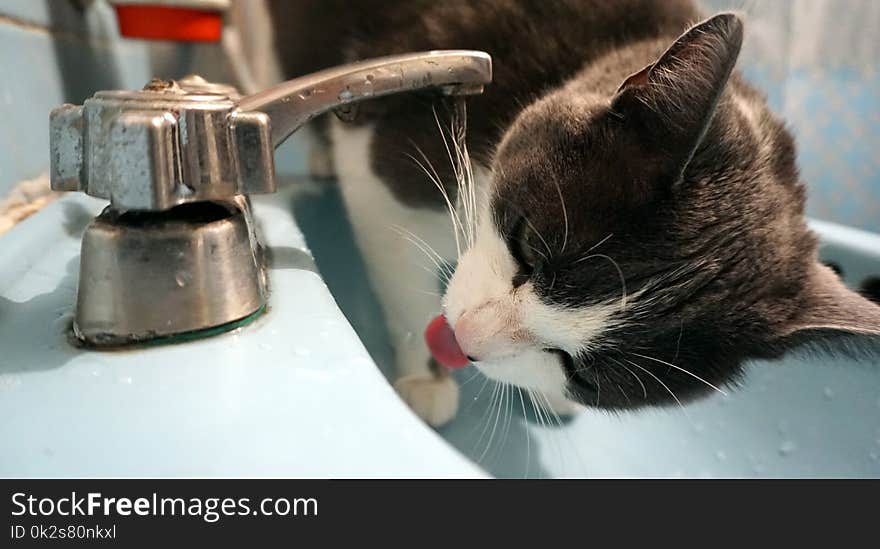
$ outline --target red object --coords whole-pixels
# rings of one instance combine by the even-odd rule
[[[455,369],[463,367],[467,365],[469,361],[465,354],[461,350],[455,338],[454,332],[447,322],[444,316],[440,315],[431,320],[425,331],[425,340],[433,357],[441,364],[446,367],[451,369]]]
[[[121,36],[125,37],[161,40],[215,42],[221,40],[222,16],[220,12],[164,6],[125,4],[115,6]]]

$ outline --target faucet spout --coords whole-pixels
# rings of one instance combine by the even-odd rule
[[[466,50],[440,50],[382,57],[331,68],[288,81],[241,99],[236,110],[231,114],[233,118],[255,112],[265,113],[271,121],[271,145],[276,148],[304,124],[316,116],[334,108],[372,98],[405,92],[434,88],[445,94],[452,95],[476,94],[482,92],[483,86],[490,83],[492,78],[491,57],[485,52]]]

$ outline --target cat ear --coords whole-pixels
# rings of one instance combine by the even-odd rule
[[[874,303],[846,287],[833,270],[816,262],[808,276],[804,292],[804,306],[790,322],[782,336],[801,344],[819,338],[838,335],[859,335],[880,337],[880,305]]]
[[[659,59],[626,79],[621,85],[612,101],[612,111],[633,126],[642,138],[648,138],[651,144],[661,156],[659,163],[672,172],[670,176],[678,180],[709,126],[718,101],[736,62],[742,44],[743,26],[741,19],[732,13],[722,13],[694,26],[674,42]]]

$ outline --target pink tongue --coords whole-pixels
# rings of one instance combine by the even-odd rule
[[[460,368],[465,366],[470,362],[460,348],[456,340],[452,329],[447,322],[444,316],[440,315],[431,320],[425,331],[425,340],[434,358],[441,364],[450,369]]]

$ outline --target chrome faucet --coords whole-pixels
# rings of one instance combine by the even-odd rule
[[[217,333],[217,327],[236,327],[264,310],[267,293],[266,274],[246,195],[276,191],[273,150],[314,116],[361,101],[398,93],[432,89],[447,95],[479,94],[492,79],[491,56],[479,51],[446,50],[399,55],[351,63],[294,79],[242,98],[234,88],[191,76],[175,81],[153,80],[140,91],[99,91],[81,106],[62,105],[50,115],[51,182],[53,190],[78,191],[110,201],[109,206],[87,228],[82,241],[80,276],[73,330],[79,340],[94,346],[117,345],[164,338],[179,339],[178,335]]]

